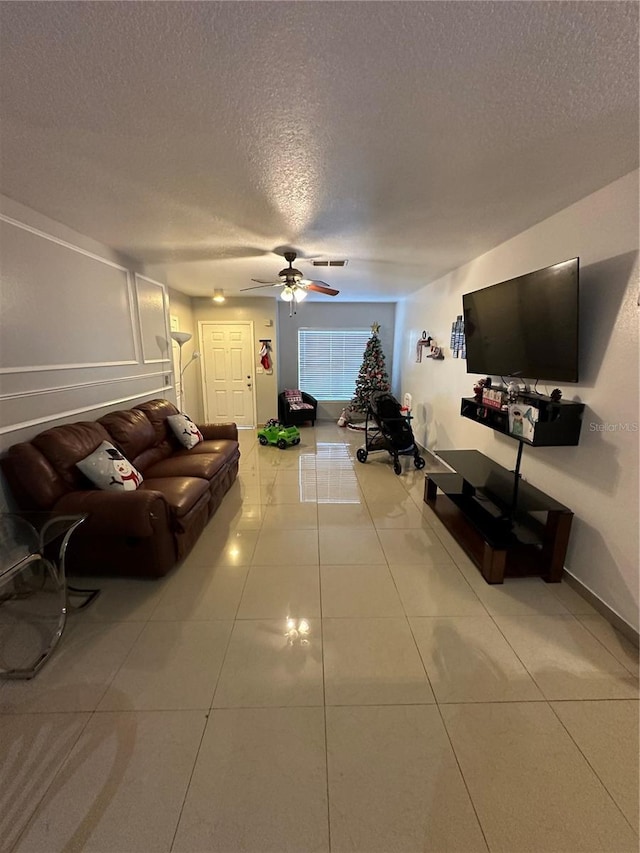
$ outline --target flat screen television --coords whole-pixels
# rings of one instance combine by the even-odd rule
[[[579,258],[573,258],[521,276],[463,295],[464,324],[466,343],[467,372],[487,375],[570,382],[578,382],[578,300]]]

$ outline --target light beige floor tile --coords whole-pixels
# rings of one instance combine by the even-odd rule
[[[258,539],[259,531],[255,530],[234,530],[227,531],[226,536],[222,536],[215,530],[207,531],[199,538],[194,547],[184,560],[181,566],[249,565]]]
[[[320,563],[330,565],[353,564],[384,564],[386,560],[377,535],[374,529],[335,527],[321,527],[319,529]]]
[[[301,485],[308,484],[313,485],[316,481],[316,466],[301,469],[297,468],[293,469],[285,468],[278,471],[275,478],[275,486],[285,488],[298,489]]]
[[[55,775],[77,740],[90,717],[89,713],[75,713],[53,714],[7,715],[0,716],[0,777],[2,781],[0,788],[0,834],[2,850],[11,850]]]
[[[338,505],[342,507],[346,507],[364,504],[364,497],[358,485],[357,479],[352,470],[325,471],[319,467],[317,485],[317,501],[319,505]]]
[[[331,705],[372,705],[430,703],[435,701],[406,619],[396,618],[349,619],[323,619],[325,690],[326,704]]]
[[[421,618],[411,618],[410,623],[434,692],[439,703],[453,702],[513,701],[542,700],[543,696],[490,617],[480,616]]]
[[[424,851],[458,853],[471,853],[488,850],[438,711],[434,706],[327,708],[327,738],[332,851],[420,853]]]
[[[635,830],[639,831],[639,769],[638,765],[639,745],[639,721],[638,700],[612,700],[608,701],[568,701],[551,703],[554,710],[587,760]]]
[[[637,852],[639,840],[546,702],[454,705],[441,705],[441,711],[467,786],[492,853],[540,853],[548,851],[569,853]]]
[[[316,503],[305,503],[301,504],[280,504],[267,506],[263,518],[263,529],[274,528],[291,530],[298,529],[316,529],[318,525],[318,512]]]
[[[258,707],[275,706],[282,707],[323,705],[322,665],[322,639],[319,621],[311,619],[307,622],[309,630],[305,635],[296,637],[288,627],[287,619],[254,621],[236,621],[213,702],[214,707]]]
[[[210,530],[215,536],[223,535],[232,530],[256,530],[261,528],[266,507],[260,503],[249,503],[244,501],[236,505],[232,504],[228,505],[224,500],[202,534],[206,536]]]
[[[360,469],[356,468],[356,472],[361,490],[368,504],[378,503],[382,501],[393,503],[402,501],[406,498],[407,493],[401,483],[397,481],[390,466],[389,469],[381,472],[377,470],[374,474],[366,473],[363,475]]]
[[[231,620],[235,618],[248,572],[249,566],[194,566],[188,567],[183,565],[178,568],[165,587],[161,598],[151,616],[151,621],[179,621],[224,619]]]
[[[467,582],[477,595],[484,592],[488,586],[500,586],[498,585],[489,585],[482,575],[478,566],[459,548],[452,548],[448,546],[444,546],[445,550]],[[436,533],[440,539],[440,534]]]
[[[523,615],[543,613],[553,613],[567,615],[569,612],[558,598],[550,589],[551,584],[546,584],[541,578],[506,578],[503,584],[495,584],[491,585],[483,581],[475,587],[476,593],[488,611],[493,614],[512,614]]]
[[[298,565],[289,563],[285,565],[273,566],[251,566],[237,614],[237,619],[284,619],[288,617],[305,618],[320,616],[320,598],[319,569],[317,565]]]
[[[252,565],[284,565],[288,564],[303,565],[318,565],[318,534],[316,530],[305,530],[273,529],[268,528],[261,531],[254,551]]]
[[[180,710],[209,708],[231,631],[232,622],[215,621],[187,622],[152,622],[148,623],[98,706],[101,711],[122,710]]]
[[[362,503],[358,504],[318,504],[318,521],[320,527],[337,527],[339,526],[351,528],[361,527],[373,529],[373,523],[368,510],[365,504]]]
[[[252,485],[239,487],[240,500],[252,506],[259,505],[266,505],[268,502],[268,492],[269,484],[254,484]]]
[[[575,617],[543,614],[534,616],[514,616],[498,615],[494,617],[498,626],[548,699],[593,699],[638,698],[638,682],[601,644]]]
[[[306,479],[296,483],[295,485],[287,483],[279,484],[277,480],[269,490],[267,501],[268,505],[281,504],[315,503],[317,499],[317,489],[314,471],[312,479]]]
[[[22,853],[29,851],[79,851],[107,853],[168,853],[206,720],[204,712],[176,712],[99,713],[93,716],[51,787],[16,849]]]
[[[549,584],[550,591],[561,601],[568,611],[574,614],[597,615],[597,611],[586,599],[570,586],[566,581],[559,583]]]
[[[486,610],[472,589],[450,559],[449,563],[432,566],[426,565],[402,564],[392,565],[391,570],[407,615],[414,616],[447,616],[486,615]]]
[[[429,565],[448,564],[451,560],[433,532],[428,529],[390,530],[380,529],[378,534],[384,553],[389,565],[408,564],[425,564]]]
[[[298,454],[282,454],[278,462],[278,472],[292,472],[301,473],[312,472],[316,467],[316,459],[315,446],[304,447]]]
[[[290,853],[321,853],[329,850],[328,838],[324,716],[321,708],[218,709],[211,713],[178,828],[173,853],[193,853],[197,851],[232,853],[243,851]]]
[[[128,654],[144,627],[143,622],[120,622],[116,623],[82,622],[70,619],[58,646],[34,679],[27,681],[10,681],[0,682],[0,711],[17,712],[91,711],[96,708],[105,691]]]
[[[321,565],[322,607],[322,617],[400,617],[405,614],[392,577],[386,565],[353,565]]]
[[[607,649],[631,674],[638,676],[639,671],[638,660],[638,648],[632,644],[629,640],[613,627],[608,621],[598,614],[588,615],[577,615],[578,619]]]
[[[408,495],[419,509],[427,505],[424,502],[424,480],[419,481],[414,479],[413,481],[409,481],[405,483]]]
[[[367,505],[375,526],[380,529],[416,529],[423,528],[430,529],[423,513],[410,498],[407,497],[399,503],[387,501],[378,502],[368,501]]]
[[[100,595],[85,609],[72,613],[71,618],[81,620],[107,622],[130,621],[144,622],[149,619],[160,599],[168,582],[167,578],[140,580],[121,578],[74,577],[69,579],[69,583],[78,588],[100,590]]]

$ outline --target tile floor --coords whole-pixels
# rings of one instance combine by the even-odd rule
[[[255,444],[254,433],[242,432],[241,475],[188,559],[160,582],[102,579],[102,595],[86,613],[74,615],[55,655],[32,682],[0,684],[0,848],[4,851],[160,853],[352,851],[537,853],[638,850],[638,652],[569,587],[529,578],[490,588],[422,501],[424,476],[410,465],[396,478],[386,456],[376,454],[364,465],[353,460],[362,435],[329,424],[303,429],[301,446],[284,451]]]

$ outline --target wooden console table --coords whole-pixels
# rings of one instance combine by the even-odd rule
[[[505,577],[538,575],[548,582],[557,582],[561,580],[573,514],[569,509],[521,479],[514,493],[514,474],[476,450],[441,451],[436,455],[453,469],[452,473],[433,473],[426,476],[424,499],[480,569],[487,583],[502,583]],[[539,519],[537,514],[545,514],[545,522]],[[515,493],[518,505],[513,506]]]

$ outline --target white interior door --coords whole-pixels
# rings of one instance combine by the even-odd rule
[[[206,422],[234,422],[240,427],[256,427],[254,379],[253,322],[200,322],[200,342],[202,357],[203,397]]]

